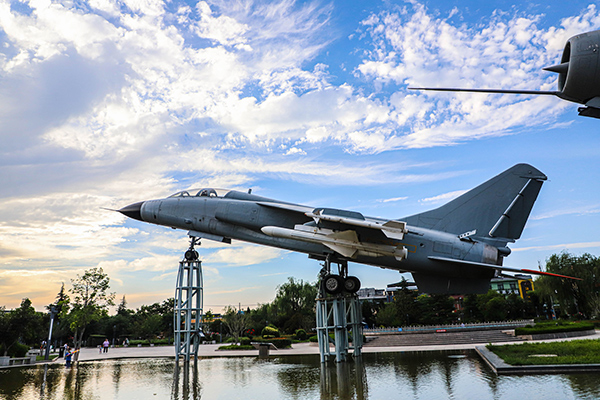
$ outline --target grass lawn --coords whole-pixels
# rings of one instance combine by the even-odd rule
[[[487,348],[501,358],[507,363],[511,365],[541,365],[564,364],[600,364],[600,340],[577,340],[561,342],[543,343],[526,343],[515,345],[488,345]]]

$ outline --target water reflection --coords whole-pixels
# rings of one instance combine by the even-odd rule
[[[600,383],[595,374],[524,376],[497,377],[472,353],[447,354],[437,353],[389,353],[385,354],[365,354],[362,359],[341,363],[320,364],[318,356],[291,356],[260,360],[254,357],[201,359],[187,364],[177,364],[171,359],[133,360],[109,360],[79,364],[70,369],[57,364],[27,368],[0,369],[0,400],[33,399],[51,400],[56,399],[78,400],[89,399],[146,399],[150,398],[180,400],[247,398],[269,399],[330,400],[399,398],[422,399],[510,399],[522,397],[552,399],[600,399]]]
[[[362,359],[355,359],[354,362],[331,364],[320,364],[320,384],[321,394],[320,398],[323,400],[340,399],[356,399],[360,400],[369,399],[366,370]]]
[[[198,360],[194,360],[189,363],[177,364],[174,365],[173,380],[171,395],[171,399],[176,400],[180,400],[201,399],[201,389],[202,389],[199,378],[198,367]]]

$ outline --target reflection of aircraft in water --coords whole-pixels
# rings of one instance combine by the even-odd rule
[[[137,220],[189,231],[187,235],[230,243],[233,239],[305,253],[312,258],[326,261],[325,289],[330,293],[337,293],[341,291],[356,292],[361,284],[356,277],[348,276],[348,261],[411,273],[421,291],[431,293],[487,293],[490,279],[503,271],[553,275],[549,273],[503,266],[503,259],[512,252],[506,245],[520,237],[546,175],[528,164],[518,164],[437,209],[395,220],[366,217],[359,212],[328,208],[315,208],[262,197],[250,193],[212,189],[179,192],[167,198],[134,203],[117,211]],[[330,262],[339,264],[339,274],[331,274]],[[185,254],[190,260],[198,255],[192,250]]]
[[[565,100],[586,105],[578,109],[579,115],[596,118],[600,118],[600,31],[593,31],[574,36],[567,41],[562,56],[560,64],[544,68],[545,70],[559,74],[557,91],[510,90],[500,89],[477,89],[455,88],[408,88],[412,90],[424,90],[439,91],[514,94],[545,95],[553,95]]]

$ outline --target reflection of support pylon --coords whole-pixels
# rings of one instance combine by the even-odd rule
[[[201,261],[197,260],[198,254],[193,248],[197,241],[193,239],[189,250],[186,252],[184,260],[180,260],[175,293],[174,316],[174,342],[177,362],[182,356],[185,361],[189,361],[192,354],[197,358],[201,329],[201,321],[203,310],[203,281],[201,265]]]

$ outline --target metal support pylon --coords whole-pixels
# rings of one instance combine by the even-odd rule
[[[201,320],[203,313],[203,280],[201,262],[198,258],[198,254],[194,249],[194,245],[199,243],[196,238],[192,238],[190,249],[186,251],[184,260],[180,260],[175,293],[174,316],[174,342],[177,362],[181,357],[188,362],[193,354],[196,359],[197,356],[201,332]]]
[[[363,338],[362,317],[362,312],[359,300],[357,294],[348,294],[326,295],[322,284],[319,291],[316,301],[316,319],[317,333],[321,362],[325,363],[334,353],[336,362],[342,362],[346,361],[350,350],[353,350],[353,357],[359,357],[362,353]],[[350,345],[348,335],[351,331],[352,338],[352,345]],[[329,336],[333,332],[333,339]],[[333,353],[330,345],[333,344]]]

